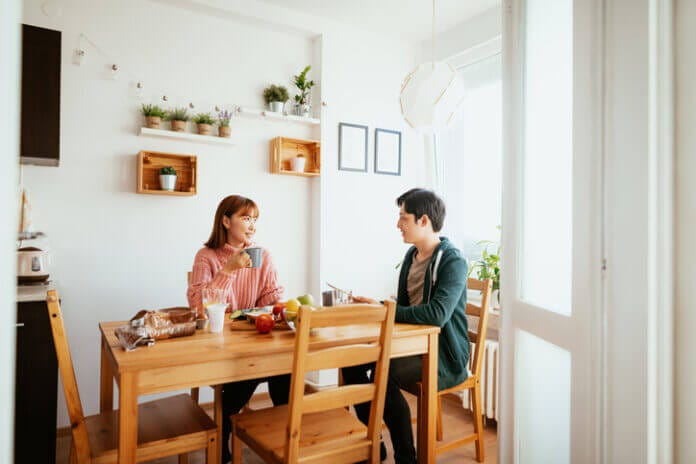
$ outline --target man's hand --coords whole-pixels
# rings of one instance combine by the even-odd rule
[[[353,296],[352,298],[352,302],[354,303],[369,304],[381,304],[377,300],[369,298],[362,296]]]

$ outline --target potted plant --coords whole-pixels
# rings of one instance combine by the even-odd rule
[[[300,93],[294,97],[295,101],[295,111],[297,115],[308,117],[311,111],[311,89],[316,83],[312,80],[307,80],[307,74],[312,67],[308,64],[299,75],[293,76],[295,86],[297,87]]]
[[[269,105],[270,111],[275,112],[282,112],[285,103],[289,97],[288,92],[286,87],[274,85],[271,85],[265,89],[264,88],[263,94],[264,100],[267,105]]]
[[[159,129],[160,127],[161,120],[166,117],[166,112],[162,108],[157,105],[151,104],[141,104],[141,113],[145,116],[146,122],[146,128]]]
[[[296,157],[291,160],[292,162],[292,170],[296,172],[304,172],[305,168],[306,159],[302,153],[296,155]]]
[[[495,243],[490,241],[482,241],[478,244],[485,244],[480,260],[474,261],[469,271],[469,276],[476,270],[476,275],[479,280],[483,280],[488,278],[492,279],[492,306],[496,307],[499,306],[500,272],[499,266],[500,260],[500,244],[493,252],[489,251],[490,246],[495,246]]]
[[[171,166],[167,166],[161,168],[159,172],[160,184],[162,190],[170,191],[174,191],[176,183],[177,177],[176,170]]]
[[[221,110],[218,114],[218,122],[219,126],[218,131],[220,137],[230,137],[231,135],[230,121],[232,117],[232,112],[225,110]]]
[[[179,132],[184,132],[186,128],[186,124],[190,117],[188,111],[185,107],[180,107],[170,111],[167,114],[167,118],[171,123],[171,130]]]
[[[197,125],[199,135],[212,135],[212,127],[215,123],[215,119],[213,117],[210,113],[199,113],[193,118],[193,122]]]

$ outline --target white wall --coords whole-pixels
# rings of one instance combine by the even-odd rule
[[[694,240],[696,233],[696,140],[694,129],[696,125],[696,56],[693,51],[696,34],[693,25],[696,20],[696,2],[689,0],[678,0],[676,4],[676,107],[676,203],[676,246],[675,351],[675,440],[675,462],[684,464],[696,462],[696,443],[693,438],[696,434],[696,399],[694,395],[696,388],[696,339],[693,335],[696,331],[696,288],[694,284],[696,280],[696,244]]]
[[[399,195],[410,188],[425,185],[422,136],[409,129],[401,118],[398,100],[401,82],[414,64],[414,55],[397,41],[378,40],[353,36],[351,30],[344,29],[324,34],[323,74],[322,95],[328,104],[323,113],[322,222],[322,284],[327,281],[357,294],[385,298],[395,293],[396,275],[395,265],[400,261],[406,249],[396,228],[398,210],[395,201]],[[368,125],[368,173],[337,171],[338,159],[338,122]],[[382,128],[402,131],[402,176],[374,174],[374,128]]]
[[[161,2],[86,0],[67,2],[62,17],[51,20],[40,13],[40,0],[25,0],[24,22],[63,31],[63,58],[61,136],[61,164],[60,168],[24,167],[24,180],[32,198],[35,227],[47,233],[52,247],[70,342],[86,413],[96,412],[98,393],[98,321],[125,319],[140,309],[185,304],[185,275],[196,251],[209,234],[214,210],[221,197],[236,192],[255,198],[261,209],[257,240],[272,250],[287,297],[318,289],[327,280],[367,294],[386,295],[392,288],[391,272],[404,249],[394,227],[396,216],[395,197],[409,187],[421,184],[422,154],[420,139],[404,130],[403,177],[378,176],[372,173],[373,128],[404,129],[399,115],[398,92],[403,75],[416,63],[412,47],[397,40],[386,40],[337,25],[326,26],[320,38],[312,39],[313,34],[242,19],[238,15],[191,7],[191,2],[175,2],[176,8]],[[322,179],[270,175],[268,139],[280,135],[308,138],[319,138],[319,131],[306,126],[241,119],[232,122],[235,147],[182,142],[135,136],[141,121],[133,91],[136,80],[143,80],[148,97],[158,97],[164,92],[178,103],[262,105],[260,93],[269,82],[290,85],[289,78],[310,62],[316,66],[315,80],[322,74],[321,94],[327,104],[322,115]],[[135,154],[142,149],[199,155],[198,195],[193,197],[135,195]],[[370,125],[370,173],[360,174],[336,171],[338,121]],[[72,55],[80,33],[85,33],[109,58],[82,42],[87,54],[81,66],[72,65]],[[117,81],[106,78],[112,60],[120,65],[122,72]],[[59,398],[59,426],[68,423],[62,394]]]
[[[231,123],[236,146],[204,144],[135,136],[142,119],[137,112],[140,102],[133,97],[134,79],[143,80],[148,97],[166,93],[177,103],[263,105],[260,96],[263,87],[272,81],[289,85],[290,76],[312,61],[313,45],[308,39],[147,2],[135,1],[87,1],[67,3],[62,17],[53,22],[39,12],[40,1],[25,2],[24,22],[59,29],[63,31],[63,58],[61,136],[61,164],[60,168],[24,167],[24,179],[32,198],[35,227],[48,235],[55,259],[55,268],[83,402],[88,413],[96,411],[98,392],[98,321],[126,319],[140,309],[185,304],[186,272],[191,268],[195,252],[209,236],[216,204],[227,194],[240,193],[257,200],[261,211],[257,241],[271,249],[288,295],[304,294],[309,285],[307,262],[312,237],[310,200],[312,179],[269,174],[269,139],[279,135],[313,138],[319,136],[306,126],[241,119]],[[198,155],[198,196],[174,197],[135,194],[136,170],[135,154],[142,149],[178,153],[190,153]],[[72,54],[80,33],[85,33],[111,60],[83,42],[87,54],[81,66],[72,65]],[[122,74],[116,82],[103,77],[112,58],[121,66]],[[62,395],[59,399],[59,426],[68,423]]]
[[[15,291],[16,279],[15,255],[18,212],[17,179],[17,158],[9,154],[19,152],[19,94],[16,90],[19,85],[20,63],[20,32],[21,4],[17,0],[0,2],[0,103],[4,109],[0,113],[0,151],[4,154],[0,158],[0,170],[2,177],[0,184],[0,211],[2,211],[3,225],[0,229],[0,305],[0,462],[13,462],[14,399],[16,315]]]

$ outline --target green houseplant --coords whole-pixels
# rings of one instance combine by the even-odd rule
[[[199,113],[193,118],[193,122],[197,125],[198,133],[202,135],[208,135],[212,134],[212,127],[215,123],[215,119],[213,117],[210,113]]]
[[[316,83],[312,80],[308,80],[307,75],[311,68],[310,64],[302,70],[302,72],[298,75],[293,76],[293,82],[299,91],[299,94],[295,95],[294,99],[296,104],[295,106],[296,114],[307,117],[311,111],[311,89]]]
[[[177,174],[175,169],[171,166],[162,167],[159,171],[160,183],[162,190],[170,191],[174,191],[176,186]]]
[[[190,117],[188,110],[184,107],[180,107],[172,110],[167,113],[167,120],[171,121],[171,126],[172,130],[179,132],[184,132],[186,128],[186,124]]]
[[[479,244],[485,245],[482,251],[481,259],[473,262],[469,270],[469,276],[476,271],[476,276],[479,280],[492,279],[492,292],[494,305],[499,303],[500,275],[500,245],[490,241],[480,241]]]
[[[289,96],[288,92],[286,87],[277,85],[271,85],[263,90],[263,97],[265,102],[269,107],[272,112],[282,112],[284,104],[288,100]]]
[[[147,128],[159,129],[162,119],[166,117],[166,111],[157,105],[151,104],[141,104],[141,112],[143,116],[145,116]]]

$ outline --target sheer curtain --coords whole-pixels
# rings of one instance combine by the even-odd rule
[[[449,127],[436,133],[432,140],[435,164],[434,187],[447,203],[447,215],[443,234],[451,239],[462,251],[468,260],[479,259],[483,245],[478,243],[484,239],[498,243],[500,239],[502,180],[502,102],[501,57],[499,53],[458,68],[458,72],[463,80],[467,89],[467,96],[461,107],[459,116]]]

